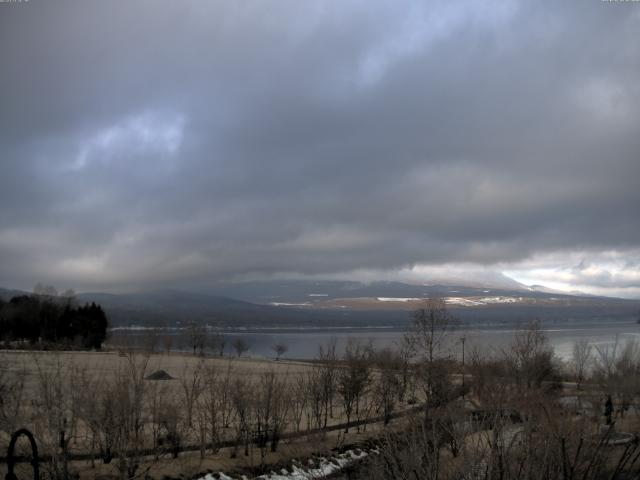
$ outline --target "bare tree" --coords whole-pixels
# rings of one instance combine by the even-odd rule
[[[338,391],[342,397],[344,411],[346,416],[346,422],[345,433],[348,433],[353,412],[358,415],[362,400],[369,385],[371,375],[369,362],[362,347],[356,342],[350,341],[347,346],[344,358],[345,367],[341,369],[338,374]]]
[[[181,405],[183,399],[177,398],[176,392],[163,386],[161,386],[156,383],[148,390],[148,406],[152,422],[151,427],[153,438],[153,444],[156,451],[156,461],[161,453],[170,453],[174,459],[178,457],[183,440],[183,434],[185,429]]]
[[[194,409],[203,388],[203,376],[204,365],[203,360],[199,360],[192,369],[189,363],[185,361],[180,379],[181,393],[181,401],[182,407],[185,413],[185,426],[190,429],[193,425]]]
[[[379,454],[373,460],[373,466],[370,478],[377,480],[388,479],[407,479],[436,480],[442,478],[483,478],[481,477],[471,477],[457,476],[441,451],[442,442],[440,438],[441,434],[435,423],[427,423],[412,418],[407,428],[399,432],[389,430],[385,432],[383,444]],[[452,470],[454,475],[448,476],[443,473]]]
[[[460,421],[461,415],[450,405],[438,416],[427,422],[409,417],[406,428],[386,431],[378,455],[371,458],[368,479],[424,479],[437,480],[470,479],[533,480],[544,479],[555,480],[617,478],[636,478],[640,459],[640,445],[633,443],[619,449],[607,447],[612,429],[600,436],[594,435],[594,425],[588,417],[568,415],[551,396],[540,395],[529,400],[528,413],[514,422],[507,411],[497,408],[490,410],[491,405],[483,403],[482,417],[478,417],[473,423]],[[500,399],[496,391],[488,398],[500,407],[523,407],[519,395],[513,395],[505,388],[505,398]],[[501,357],[487,357],[486,367],[500,375],[509,368]],[[482,373],[482,356],[472,355],[472,366],[474,373]],[[445,448],[451,449],[451,455],[445,452]],[[465,424],[473,430],[464,429]]]
[[[574,342],[572,353],[572,361],[571,365],[576,381],[578,390],[580,388],[588,371],[589,365],[592,360],[592,346],[588,340],[584,339]]]
[[[58,293],[57,289],[51,285],[45,285],[39,282],[34,286],[33,292],[35,295],[47,297],[57,297]]]
[[[192,322],[188,327],[189,343],[193,350],[194,356],[197,352],[201,355],[204,355],[204,351],[207,341],[207,334],[206,327],[202,325],[197,324],[196,322]]]
[[[248,342],[245,339],[241,337],[237,337],[233,342],[232,345],[238,357],[240,357],[250,349]]]
[[[201,450],[201,456],[204,456],[205,446],[208,441],[212,446],[212,452],[217,452],[222,429],[222,416],[223,400],[227,394],[224,390],[226,386],[222,379],[218,369],[215,365],[211,364],[205,367],[203,371],[203,378],[202,393],[198,398],[198,413]]]
[[[276,356],[276,361],[278,361],[282,355],[283,356],[288,350],[288,346],[284,343],[282,342],[278,342],[272,346],[272,350],[273,350]]]
[[[76,294],[74,290],[72,289],[66,289],[65,291],[60,294],[60,296],[62,300],[63,305],[67,307],[75,307],[77,304]]]
[[[320,382],[319,386],[322,393],[322,405],[324,418],[323,425],[326,428],[329,417],[333,418],[333,404],[336,390],[337,378],[337,355],[336,351],[337,345],[337,340],[333,338],[328,341],[326,345],[320,345],[319,349],[318,358],[321,363],[321,368],[319,372],[320,376],[316,380]]]
[[[416,384],[412,380],[411,376],[410,365],[412,354],[412,348],[406,337],[399,341],[397,359],[398,365],[398,369],[400,373],[400,381],[398,391],[398,401],[403,402],[411,386]],[[409,392],[411,398],[414,396],[414,391]]]
[[[44,361],[34,354],[33,359],[37,369],[37,378],[36,383],[37,399],[33,404],[40,414],[35,419],[36,433],[46,449],[54,453],[47,464],[48,474],[51,478],[65,479],[69,477],[68,462],[68,446],[70,441],[74,436],[79,410],[76,405],[78,390],[73,388],[77,371],[71,366],[67,367],[63,363],[58,353]]]
[[[323,367],[315,367],[308,371],[306,375],[307,399],[308,408],[307,415],[307,428],[321,428],[323,425],[323,416],[326,394],[326,390],[324,386],[325,375]]]
[[[157,381],[150,382],[145,395],[146,397],[145,406],[150,422],[150,429],[152,444],[156,454],[156,461],[159,457],[160,453],[168,447],[175,452],[180,445],[178,429],[179,416],[174,392],[170,389],[166,382]]]
[[[217,353],[219,357],[223,357],[226,344],[226,339],[224,335],[220,333],[217,333],[210,336],[210,342],[209,340],[211,350]]]
[[[217,453],[224,430],[230,426],[233,411],[232,400],[232,392],[234,372],[230,361],[228,365],[224,370],[214,364],[204,364],[199,375],[201,379],[199,387],[200,392],[195,401],[195,409],[194,416],[201,449],[201,457],[204,456],[207,443],[211,445],[211,452]]]
[[[11,365],[9,360],[4,356],[0,358],[0,433],[4,432],[8,436],[14,432],[23,419],[23,409],[21,406],[23,402],[25,386],[25,380],[27,373],[25,368]]]
[[[481,351],[476,347],[471,352],[469,356],[468,368],[469,376],[472,380],[471,386],[473,390],[473,394],[477,397],[481,405],[491,409],[502,411],[506,410],[511,403],[514,396],[512,382],[508,381],[511,371],[511,366],[500,353],[491,350],[487,351]]]
[[[286,388],[285,381],[279,379],[274,371],[269,371],[261,375],[259,383],[256,385],[255,396],[255,413],[254,417],[255,421],[253,435],[261,455],[261,464],[264,464],[268,442],[271,441],[271,451],[275,453],[286,418],[288,403],[285,396]]]
[[[235,372],[231,361],[229,361],[225,370],[224,374],[221,378],[220,382],[219,395],[221,419],[222,428],[228,428],[230,425],[232,414],[232,410],[231,387]]]
[[[308,382],[308,377],[303,374],[297,374],[291,387],[292,393],[290,401],[290,405],[292,421],[296,432],[300,431],[303,416],[308,406],[309,402],[308,397],[309,399],[308,391],[309,387]]]
[[[160,342],[160,330],[157,328],[155,328],[148,330],[148,331],[143,340],[143,348],[150,353],[155,353],[158,346]]]
[[[375,365],[377,369],[377,374],[373,388],[374,398],[379,410],[383,411],[384,425],[388,424],[395,407],[396,401],[400,398],[401,394],[402,385],[397,372],[401,370],[403,363],[399,356],[395,355],[390,349],[383,349],[375,354]]]
[[[79,389],[80,396],[78,416],[87,430],[87,447],[89,452],[92,456],[91,462],[93,467],[95,467],[94,455],[96,455],[98,450],[102,450],[102,441],[101,430],[102,424],[100,415],[101,413],[99,400],[104,379],[99,376],[91,376],[87,375],[84,380],[84,384]]]
[[[406,344],[414,356],[418,356],[418,362],[414,367],[416,379],[421,385],[425,398],[425,416],[428,417],[430,408],[434,406],[440,406],[450,398],[451,391],[448,373],[448,364],[444,361],[442,352],[446,338],[458,321],[449,313],[444,298],[427,298],[422,307],[413,312],[411,326],[405,337]]]
[[[630,405],[634,397],[640,393],[640,344],[632,339],[623,344],[620,343],[617,336],[612,344],[599,345],[595,347],[594,377],[605,393],[613,397],[617,406],[616,415],[623,415]]]
[[[275,399],[271,421],[271,433],[270,446],[271,452],[276,452],[278,446],[280,441],[281,435],[287,427],[292,401],[289,385],[288,374],[285,374],[282,378],[274,377]]]
[[[409,330],[405,336],[406,342],[410,347],[415,355],[419,355],[429,362],[432,363],[440,353],[448,333],[452,330],[455,325],[456,321],[452,315],[448,311],[444,298],[428,298],[421,307],[412,313],[412,322]]]
[[[517,331],[508,351],[504,352],[506,358],[511,365],[512,374],[516,384],[524,384],[527,388],[540,387],[545,380],[553,380],[557,375],[557,369],[554,363],[554,352],[538,321],[532,321],[526,325],[524,329]]]
[[[125,357],[125,364],[120,366],[110,379],[104,379],[101,394],[96,400],[100,405],[100,425],[105,451],[105,462],[109,463],[114,456],[117,460],[116,465],[121,480],[127,480],[134,477],[142,461],[145,437],[144,432],[144,410],[146,387],[145,378],[149,359],[149,355],[138,355],[129,352]]]
[[[239,445],[244,445],[244,452],[245,456],[249,456],[250,439],[252,411],[253,406],[251,401],[252,397],[252,386],[249,384],[244,375],[238,375],[231,385],[231,401],[235,414],[235,421],[234,425],[236,432],[235,446],[231,454],[232,458],[237,456],[237,452]]]
[[[167,333],[166,332],[162,339],[163,344],[164,348],[166,354],[169,354],[171,351],[173,343],[173,339],[171,335]]]

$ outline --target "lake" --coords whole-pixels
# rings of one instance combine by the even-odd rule
[[[229,329],[215,332],[224,334],[226,341],[225,354],[232,354],[231,343],[238,337],[242,338],[250,345],[249,355],[260,357],[274,357],[272,346],[277,343],[284,343],[288,349],[284,357],[295,359],[312,359],[317,356],[319,347],[335,340],[339,352],[343,352],[346,344],[351,339],[372,344],[377,348],[397,346],[405,333],[400,328],[347,328],[255,329],[238,330]],[[609,322],[563,322],[543,325],[543,329],[556,353],[561,358],[567,361],[571,356],[574,342],[585,339],[596,347],[614,343],[617,339],[623,343],[630,339],[640,339],[640,325],[635,322],[614,320]],[[444,351],[450,355],[461,356],[461,337],[466,338],[465,349],[468,355],[474,348],[482,350],[507,348],[518,328],[516,326],[499,326],[463,327],[451,331],[448,335]],[[170,337],[172,350],[189,351],[189,335],[182,329],[168,329],[158,333],[147,329],[117,329],[112,331],[109,342],[110,346],[139,346],[148,345],[153,335],[157,336],[156,349],[163,349],[164,337]]]

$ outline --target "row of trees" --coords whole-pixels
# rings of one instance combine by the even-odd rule
[[[640,346],[636,340],[592,347],[587,341],[576,341],[572,361],[565,365],[556,358],[545,334],[535,322],[517,332],[507,347],[472,351],[466,370],[468,391],[463,390],[474,404],[472,408],[455,395],[447,395],[447,380],[462,366],[447,362],[441,347],[453,324],[442,301],[434,301],[415,314],[413,342],[418,342],[418,355],[413,373],[416,382],[424,386],[425,416],[412,418],[403,429],[387,431],[379,454],[354,478],[371,479],[485,479],[516,480],[525,479],[590,480],[640,477],[640,443],[636,440],[619,447],[611,446],[616,434],[613,424],[640,399]],[[584,394],[593,408],[574,408],[561,401],[559,380],[573,377],[577,384],[579,399]],[[437,378],[445,379],[445,384],[439,384]],[[438,378],[437,372],[448,372]],[[640,417],[640,410],[633,409]]]
[[[574,343],[570,371],[578,389],[590,391],[596,389],[611,399],[612,409],[609,414],[609,421],[624,417],[631,407],[637,403],[640,392],[640,343],[633,338],[622,343],[617,337],[612,343],[592,345],[586,340],[579,340]]]
[[[138,352],[110,358],[118,363],[106,370],[101,365],[99,377],[85,365],[72,363],[55,354],[45,357],[36,355],[23,365],[0,362],[0,439],[8,439],[8,434],[19,427],[26,426],[34,431],[44,453],[53,455],[47,466],[51,478],[69,478],[69,458],[72,453],[92,453],[96,458],[113,465],[120,478],[126,479],[142,475],[152,462],[148,456],[177,455],[187,446],[200,448],[201,456],[216,451],[224,444],[235,445],[229,452],[233,456],[242,454],[261,464],[269,451],[277,451],[283,432],[312,432],[317,435],[332,424],[341,423],[348,432],[353,423],[382,415],[387,423],[402,398],[400,372],[393,367],[397,361],[391,351],[376,352],[368,346],[351,342],[344,356],[336,355],[335,343],[325,346],[319,356],[323,362],[290,373],[284,365],[255,374],[232,359],[222,362],[216,359],[200,357],[185,358],[183,367],[174,380],[164,381],[149,380],[151,355]],[[26,379],[31,377],[35,380],[28,387]]]
[[[39,343],[42,347],[67,348],[100,349],[102,344],[106,337],[108,325],[107,317],[102,307],[94,303],[81,306],[76,305],[75,297],[71,294],[59,295],[40,294],[13,296],[7,303],[0,299],[0,340],[19,346],[21,342],[27,342],[32,346]]]
[[[529,337],[531,347],[523,359],[522,339],[516,339],[508,348],[481,355],[475,352],[469,362],[467,383],[471,389],[468,395],[476,406],[473,410],[464,409],[460,401],[451,401],[430,409],[428,419],[413,418],[404,429],[386,431],[380,455],[372,457],[371,465],[352,478],[375,480],[418,478],[430,480],[467,478],[474,479],[528,480],[611,479],[640,478],[640,444],[635,439],[621,446],[613,446],[618,426],[605,425],[607,392],[615,392],[613,403],[616,407],[612,423],[620,422],[625,402],[637,402],[640,392],[638,384],[640,361],[636,342],[631,342],[618,350],[614,368],[607,373],[603,367],[612,364],[594,354],[591,372],[584,377],[594,395],[587,396],[594,408],[577,409],[562,403],[555,383],[560,367],[556,361],[556,372],[545,378],[544,373],[547,354],[539,331],[519,332],[520,337]],[[621,370],[627,372],[625,387],[620,380]],[[570,368],[578,368],[572,361]],[[615,348],[609,347],[610,356]],[[522,369],[527,364],[533,368]]]
[[[222,333],[208,330],[208,326],[194,322],[187,325],[184,329],[183,341],[178,345],[174,344],[176,334],[163,333],[162,329],[155,329],[150,331],[142,344],[137,346],[153,354],[161,348],[168,353],[175,348],[188,348],[195,355],[203,356],[207,354],[223,357],[227,351],[240,358],[251,350],[251,345],[244,337],[238,336],[230,340],[228,336]],[[288,350],[288,345],[282,341],[278,341],[271,346],[275,359],[279,361]],[[117,339],[117,342],[126,343],[127,337]]]

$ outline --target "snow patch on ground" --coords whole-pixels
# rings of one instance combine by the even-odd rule
[[[460,297],[446,297],[445,300],[447,304],[465,306],[477,306],[493,304],[508,304],[522,302],[524,298],[520,297],[496,296],[488,296],[486,297],[474,297],[470,298]]]
[[[228,476],[221,472],[217,472],[219,473],[213,474],[209,473],[200,479],[198,480],[233,480],[232,478]]]
[[[320,479],[339,471],[346,466],[354,462],[362,459],[371,454],[379,453],[377,449],[373,449],[368,451],[360,450],[348,450],[343,453],[337,455],[329,458],[321,457],[314,459],[309,459],[307,468],[300,465],[292,465],[290,469],[282,468],[279,473],[273,472],[257,477],[257,479],[264,480],[305,480]],[[198,480],[234,480],[220,471],[217,473],[209,473]],[[243,475],[242,479],[247,479]]]
[[[462,297],[446,297],[445,300],[446,304],[452,305],[467,306],[476,306],[483,304],[477,300],[474,300]]]
[[[376,299],[381,302],[403,302],[420,301],[425,300],[420,298],[402,297],[377,297]]]
[[[322,478],[334,473],[340,470],[351,463],[367,456],[372,452],[350,450],[333,457],[328,458],[322,457],[318,458],[316,462],[310,462],[310,468],[304,468],[293,465],[290,472],[283,468],[279,474],[274,472],[258,477],[258,479],[269,480],[306,480]]]
[[[302,303],[296,303],[278,302],[270,302],[269,305],[274,306],[308,306],[312,305],[308,302]]]
[[[466,297],[450,296],[445,298],[445,302],[450,305],[469,307],[479,306],[493,304],[504,304],[517,303],[523,301],[522,297],[497,296],[475,297]],[[421,302],[426,300],[425,298],[405,297],[376,297],[376,300],[380,302]]]
[[[521,297],[510,297],[499,296],[495,297],[485,297],[480,299],[480,301],[484,302],[485,304],[498,303],[515,303],[520,302],[524,299]]]

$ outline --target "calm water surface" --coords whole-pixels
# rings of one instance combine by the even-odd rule
[[[397,346],[404,334],[403,330],[388,328],[346,328],[342,329],[259,330],[223,331],[227,345],[225,353],[232,354],[231,343],[240,336],[250,345],[249,355],[260,357],[273,357],[272,345],[283,342],[288,348],[285,358],[311,359],[316,357],[320,346],[335,340],[339,352],[343,351],[346,344],[351,339],[373,344],[377,348]],[[558,357],[565,359],[570,358],[574,342],[586,338],[594,347],[613,343],[617,340],[623,343],[630,339],[640,339],[640,325],[634,322],[605,322],[542,326]],[[468,354],[475,348],[482,350],[505,348],[512,340],[517,330],[515,327],[485,327],[483,328],[460,328],[449,333],[444,349],[450,354],[459,356],[461,352],[461,337],[466,339],[465,349]],[[110,343],[115,346],[119,345],[140,346],[147,344],[152,335],[149,330],[114,330],[111,335]],[[170,336],[172,350],[189,350],[188,334],[178,329],[159,332],[156,349],[163,349],[163,337]]]

